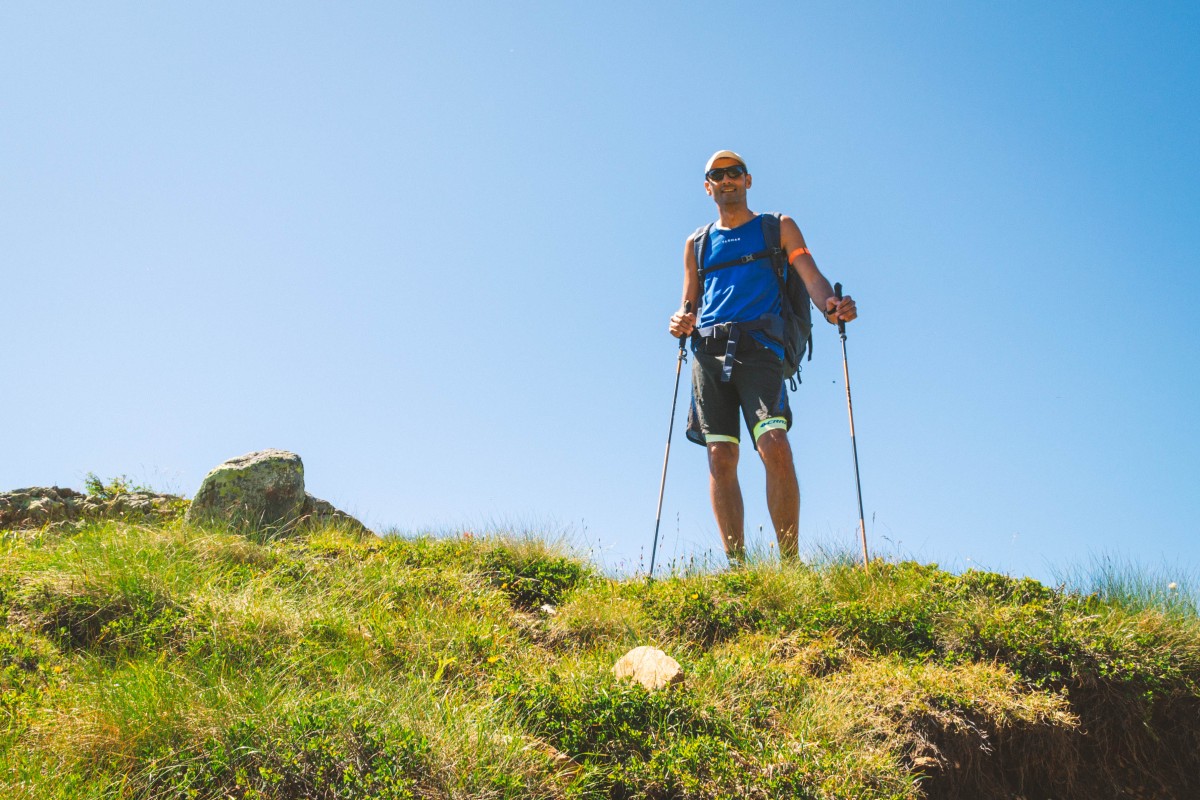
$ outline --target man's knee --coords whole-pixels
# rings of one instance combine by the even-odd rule
[[[713,442],[708,444],[708,459],[710,473],[715,480],[726,480],[732,477],[736,477],[739,454],[738,445],[731,442]]]
[[[785,431],[780,429],[766,431],[757,441],[757,449],[768,471],[793,469],[793,457],[789,442]]]

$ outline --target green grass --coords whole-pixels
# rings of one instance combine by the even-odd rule
[[[1194,570],[1176,565],[1165,564],[1155,567],[1149,567],[1122,556],[1111,554],[1093,555],[1086,565],[1077,565],[1057,571],[1056,580],[1075,593],[1095,596],[1099,601],[1129,609],[1156,609],[1171,614],[1196,617],[1200,606],[1200,578]]]
[[[116,522],[0,535],[0,791],[5,798],[696,798],[1048,798],[1189,796],[1200,792],[1200,624],[1194,603],[1111,580],[1066,591],[989,572],[953,575],[928,564],[876,561],[868,574],[845,559],[785,566],[764,558],[731,573],[684,566],[654,582],[608,577],[563,548],[528,535],[361,538],[333,527],[272,541],[182,524],[140,526]],[[640,643],[657,645],[681,661],[688,679],[658,694],[614,679],[610,668],[621,654]]]

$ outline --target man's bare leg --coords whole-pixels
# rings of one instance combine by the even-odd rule
[[[776,533],[781,555],[784,559],[791,560],[798,557],[798,540],[800,497],[791,448],[785,430],[776,429],[765,432],[757,442],[758,451],[763,461],[766,472],[766,488],[768,508]]]
[[[737,467],[739,456],[739,446],[731,442],[714,442],[707,445],[710,474],[710,493],[713,508],[725,551],[731,563],[744,561],[744,505],[737,474]]]

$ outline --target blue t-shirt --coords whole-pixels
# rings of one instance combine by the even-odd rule
[[[744,264],[736,264],[705,275],[698,326],[705,327],[716,324],[757,320],[767,314],[781,315],[782,311],[778,282],[769,260],[763,259]],[[723,229],[714,225],[709,231],[709,242],[704,254],[704,266],[719,264],[762,251],[766,249],[760,214],[751,220],[733,229]],[[760,331],[753,331],[749,334],[783,359],[783,347]]]

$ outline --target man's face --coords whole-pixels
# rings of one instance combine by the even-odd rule
[[[715,160],[705,180],[705,191],[719,205],[744,203],[746,198],[746,190],[750,187],[752,180],[742,164],[735,159],[726,157]],[[742,174],[736,178],[726,173],[714,180],[712,176],[712,170],[720,171],[730,167],[741,168]]]

